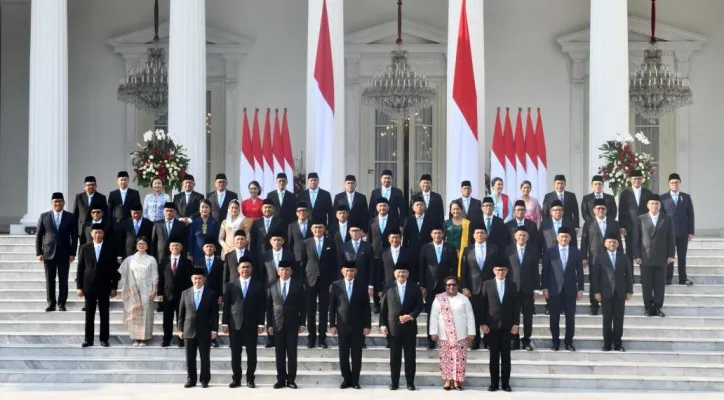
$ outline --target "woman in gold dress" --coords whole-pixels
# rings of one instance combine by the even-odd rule
[[[449,214],[450,218],[444,222],[444,242],[449,244],[455,247],[458,253],[458,261],[457,276],[460,276],[462,254],[469,243],[470,234],[469,229],[470,225],[470,221],[463,217],[463,206],[461,202],[455,199],[449,206]]]

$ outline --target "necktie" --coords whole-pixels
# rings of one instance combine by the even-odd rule
[[[223,205],[225,197],[225,190],[224,192],[218,195],[219,208],[220,207]]]
[[[559,195],[559,199],[563,204],[564,200],[564,195],[565,194],[561,193]]]
[[[386,227],[386,223],[387,219],[388,218],[384,217],[380,219],[380,232],[383,233],[384,233]]]
[[[503,286],[504,281],[498,281],[498,294],[500,303],[502,304],[504,295],[504,284]]]
[[[349,208],[352,209],[353,207],[353,198],[354,198],[353,194],[348,194],[348,198]]]
[[[194,302],[196,310],[198,310],[200,302],[200,298],[201,292],[200,290],[198,291],[194,291]]]
[[[478,245],[477,247],[476,256],[476,260],[480,269],[482,270],[484,263],[484,254],[482,245]]]
[[[173,259],[172,268],[173,275],[175,276],[177,269],[177,258],[174,257]]]
[[[88,196],[88,205],[90,208],[92,201],[92,196]]]
[[[392,253],[393,262],[396,266],[399,255],[399,250],[397,249],[393,249],[392,252]]]
[[[354,241],[353,244],[354,246],[355,256],[358,252],[359,247],[359,243],[358,241]]]
[[[469,210],[469,200],[468,198],[464,198],[464,205],[465,213],[467,214]]]
[[[126,191],[122,191],[121,194],[122,200],[122,204],[125,205],[126,193]]]
[[[604,238],[605,236],[606,229],[606,225],[605,221],[601,221],[600,226],[601,233]]]
[[[615,253],[609,252],[610,257],[613,268],[615,269],[615,259],[616,261]]]
[[[348,282],[347,293],[348,302],[350,299],[351,301],[352,288],[352,281]]]
[[[390,196],[390,188],[385,188],[383,191],[383,197],[389,200]]]
[[[321,239],[317,239],[317,253],[318,257],[321,257],[322,249],[322,241]]]
[[[284,191],[280,191],[279,194],[279,198],[280,206],[282,205],[284,196]]]
[[[275,267],[278,269],[279,262],[281,257],[281,252],[279,252],[275,254]]]
[[[566,270],[567,262],[567,255],[568,249],[566,248],[561,248],[560,254],[561,258],[562,266],[563,264],[563,268],[564,272]]]
[[[426,208],[429,207],[429,193],[426,193],[424,196],[426,207]]]
[[[674,193],[672,196],[673,200],[676,206],[677,204],[678,206],[678,197],[679,197],[677,193]]]
[[[441,250],[442,246],[440,245],[441,246],[436,246],[436,254],[438,265],[441,261]]]
[[[246,280],[244,281],[243,292],[243,297],[245,298],[247,294],[248,288],[248,280]]]
[[[310,198],[312,207],[313,209],[316,202],[317,192],[315,191],[310,191]]]
[[[237,250],[237,260],[240,260],[243,256],[243,252],[241,250]]]
[[[560,226],[560,222],[556,221],[555,223],[554,221],[554,228],[556,236],[558,235],[558,233]]]
[[[207,270],[207,272],[210,273],[211,271],[212,263],[212,259],[208,257],[207,258],[206,264]]]
[[[489,218],[486,218],[486,230],[488,234],[490,234],[491,228],[491,218],[487,217]]]
[[[302,237],[305,237],[306,235],[306,223],[301,223],[300,225],[300,229]]]
[[[167,221],[167,236],[170,236],[171,231],[172,227],[172,223],[171,221]]]
[[[101,247],[100,245],[96,245],[95,248],[96,261],[99,261],[99,259]]]
[[[188,205],[190,201],[190,193],[186,193],[185,198],[187,206]]]
[[[422,224],[423,222],[423,218],[418,218],[416,219],[418,230],[419,231],[421,231]]]
[[[282,289],[282,297],[283,301],[285,301],[287,297],[287,283],[285,282]]]
[[[518,225],[519,227],[524,225],[524,220],[522,221],[518,221]]]
[[[270,219],[265,218],[265,230],[267,234],[269,231],[270,223]]]
[[[56,230],[58,230],[60,225],[60,215],[61,214],[57,213],[55,215],[55,220]]]
[[[138,235],[139,229],[139,221],[134,221],[134,226],[135,234]]]
[[[524,248],[520,248],[519,251],[519,262],[522,264],[524,256]]]
[[[398,285],[399,291],[400,302],[401,306],[404,302],[405,292],[406,288],[405,285],[400,285],[399,287]]]

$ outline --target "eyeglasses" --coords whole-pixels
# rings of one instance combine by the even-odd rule
[[[447,284],[444,286],[449,287],[453,287],[457,286],[457,283],[453,283],[451,284]]]
[[[100,213],[103,211],[91,211],[91,214],[95,214]]]

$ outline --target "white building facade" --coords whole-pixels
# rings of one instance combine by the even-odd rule
[[[652,190],[663,193],[669,172],[679,172],[684,190],[692,194],[698,214],[697,234],[722,235],[724,215],[714,212],[721,191],[714,173],[724,169],[724,135],[719,135],[722,80],[718,77],[724,66],[724,26],[717,17],[724,14],[724,2],[717,0],[657,0],[657,33],[666,63],[690,79],[695,103],[651,123],[621,107],[621,78],[642,63],[650,32],[650,0],[607,0],[606,7],[619,7],[619,12],[596,12],[588,0],[512,0],[484,2],[485,36],[485,140],[490,147],[496,107],[541,107],[547,141],[549,178],[560,173],[567,175],[570,189],[580,194],[586,193],[599,142],[627,126],[629,132],[644,130],[651,140],[650,150],[657,159],[659,175]],[[84,175],[96,175],[101,193],[114,190],[116,171],[131,169],[129,155],[145,131],[154,127],[153,117],[117,101],[115,90],[129,68],[135,68],[153,35],[152,2],[145,0],[1,0],[0,5],[0,177],[0,227],[37,220],[38,213],[48,209],[51,187],[63,187],[67,200],[82,189]],[[169,60],[184,64],[196,89],[205,86],[206,96],[185,98],[170,91],[170,113],[191,109],[210,114],[205,137],[193,137],[207,146],[203,161],[205,174],[196,181],[210,192],[213,174],[227,172],[231,190],[245,192],[238,184],[242,108],[287,108],[294,157],[303,161],[306,138],[307,1],[294,0],[188,0],[206,11],[201,17],[175,0],[161,0],[160,42],[173,53]],[[396,184],[406,190],[415,189],[421,173],[432,173],[434,187],[444,191],[445,174],[447,0],[407,0],[404,5],[403,38],[414,67],[428,77],[440,93],[436,104],[405,121],[391,121],[360,102],[361,90],[376,72],[388,64],[396,33],[396,2],[388,0],[349,1],[345,1],[345,172],[357,176],[360,192],[369,193],[378,183],[379,171],[389,168],[395,171]],[[175,134],[187,137],[200,130],[178,116],[168,123]],[[196,29],[175,34],[168,21],[181,15]],[[618,65],[618,74],[601,74],[601,62]],[[335,193],[343,189],[343,182],[321,183]],[[67,42],[57,39],[67,29]]]

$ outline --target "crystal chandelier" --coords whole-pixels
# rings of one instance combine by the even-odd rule
[[[629,95],[630,107],[646,119],[654,121],[663,115],[672,112],[679,108],[693,103],[691,90],[688,80],[684,78],[676,71],[672,71],[662,62],[662,51],[656,46],[655,27],[655,0],[652,0],[651,19],[651,48],[644,50],[644,63],[629,78]]]
[[[117,91],[118,99],[139,109],[150,112],[158,119],[163,119],[167,113],[168,107],[168,70],[166,62],[164,49],[159,46],[158,25],[158,0],[156,0],[154,8],[154,37],[151,46],[147,51],[143,68],[129,70],[126,78],[122,79]]]
[[[431,87],[425,76],[417,73],[412,66],[408,64],[407,51],[402,50],[402,0],[398,0],[398,36],[396,42],[398,48],[391,52],[392,62],[382,71],[375,75],[362,92],[362,99],[367,104],[395,119],[402,119],[423,108],[431,106],[436,96],[435,88]]]

